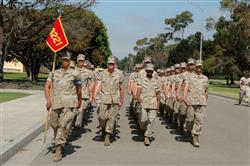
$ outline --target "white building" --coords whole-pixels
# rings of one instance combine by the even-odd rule
[[[4,66],[3,71],[6,72],[24,72],[24,67],[22,63],[18,61],[13,61],[15,62],[11,61],[13,62],[4,62]]]

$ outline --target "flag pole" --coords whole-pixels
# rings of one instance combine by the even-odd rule
[[[50,94],[51,102],[52,102],[53,86],[53,80],[55,68],[56,61],[57,55],[55,51],[54,55],[52,67],[52,78],[51,83]],[[48,129],[49,125],[48,126],[49,120],[49,119],[51,112],[51,108],[48,112],[47,110],[47,115],[45,120],[44,129],[44,144],[45,144],[47,136]]]
[[[60,21],[62,11],[58,12],[60,13],[59,17],[57,18],[51,31],[46,41],[47,44],[54,53],[53,63],[52,68],[52,75],[50,89],[50,95],[51,105],[53,105],[53,80],[55,69],[57,54],[57,52],[64,48],[65,47],[69,44],[68,40],[66,36],[62,25],[61,20]],[[49,126],[49,118],[51,113],[51,109],[47,111],[47,115],[45,120],[44,129],[44,144],[46,141],[47,133]]]

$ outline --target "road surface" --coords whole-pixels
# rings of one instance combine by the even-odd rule
[[[61,162],[55,163],[53,161],[54,154],[51,145],[42,147],[42,135],[36,139],[22,151],[17,154],[4,165],[250,165],[249,156],[250,142],[249,144],[250,130],[249,116],[250,111],[250,107],[236,105],[237,101],[212,95],[209,95],[208,107],[200,140],[201,145],[200,148],[193,147],[190,143],[185,141],[175,130],[160,117],[156,118],[154,126],[154,140],[149,148],[143,145],[143,140],[138,136],[135,123],[133,119],[129,114],[126,108],[128,105],[128,96],[126,96],[126,101],[123,107],[120,111],[120,119],[117,125],[116,131],[116,135],[110,147],[105,147],[100,140],[100,132],[98,128],[97,116],[95,110],[89,112],[89,123],[82,132],[80,139],[70,138],[70,144],[65,147],[65,154]]]

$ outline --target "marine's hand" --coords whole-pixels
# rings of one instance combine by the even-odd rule
[[[81,107],[82,101],[83,100],[78,100],[77,105],[77,109],[79,109]]]
[[[92,103],[93,102],[93,98],[90,97],[89,99],[89,103]]]
[[[47,101],[46,105],[47,111],[49,111],[51,107],[51,101]]]
[[[123,100],[120,100],[119,104],[120,108],[123,104]]]

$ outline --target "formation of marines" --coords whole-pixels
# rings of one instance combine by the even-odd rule
[[[63,151],[64,147],[68,140],[68,136],[73,133],[75,133],[74,137],[81,137],[80,129],[83,128],[86,122],[85,120],[87,111],[92,107],[93,99],[98,105],[98,115],[99,125],[102,130],[102,134],[105,146],[110,146],[110,138],[113,133],[114,127],[119,110],[123,104],[124,100],[124,93],[123,84],[124,80],[123,73],[116,68],[114,57],[109,58],[107,68],[103,71],[98,73],[94,72],[94,66],[85,60],[85,56],[82,54],[78,54],[76,64],[71,59],[71,54],[67,52],[62,54],[62,63],[60,68],[50,73],[45,84],[44,91],[47,102],[46,105],[47,111],[51,110],[50,119],[50,124],[53,129],[54,137],[52,141],[56,146],[54,161],[56,162],[62,160]]]
[[[143,64],[136,64],[134,71],[129,77],[128,88],[129,94],[131,94],[130,101],[130,111],[138,122],[140,130],[144,137],[144,144],[149,147],[150,143],[150,138],[152,138],[152,126],[157,113],[157,112],[162,116],[164,116],[169,123],[174,125],[174,127],[179,129],[181,134],[185,135],[192,143],[196,147],[200,147],[199,138],[206,110],[208,95],[208,78],[202,74],[202,65],[201,61],[190,58],[187,63],[183,62],[166,69],[158,69],[156,73],[149,57],[145,57]]]
[[[94,66],[85,60],[85,56],[81,53],[77,57],[76,65],[71,60],[71,54],[67,52],[62,55],[62,63],[61,68],[50,74],[46,82],[44,90],[47,102],[46,106],[48,111],[51,110],[50,122],[54,132],[53,142],[57,145],[54,160],[56,162],[62,160],[63,151],[64,147],[68,140],[68,136],[75,131],[75,137],[80,137],[80,130],[84,125],[85,114],[92,107],[92,103],[95,102],[97,106],[97,114],[99,122],[99,127],[101,128],[103,141],[105,146],[109,146],[111,143],[110,139],[113,135],[119,112],[124,102],[124,76],[122,72],[116,68],[115,58],[111,57],[108,60],[107,68],[100,72],[94,72]],[[150,145],[153,134],[153,127],[154,121],[158,113],[165,117],[171,123],[180,129],[181,133],[186,133],[195,147],[199,147],[199,138],[206,109],[208,94],[208,78],[202,74],[202,63],[193,59],[188,59],[188,63],[183,62],[166,69],[160,69],[155,71],[150,57],[145,57],[143,64],[136,64],[134,71],[129,77],[127,88],[130,98],[130,111],[134,116],[138,123],[138,128],[146,146]]]

